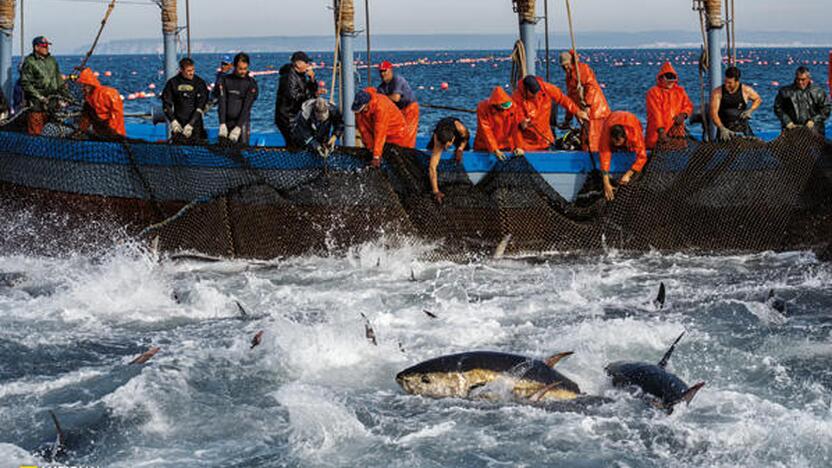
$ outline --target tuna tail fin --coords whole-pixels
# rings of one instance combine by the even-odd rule
[[[547,358],[544,362],[548,367],[553,368],[562,360],[567,357],[572,355],[575,353],[570,351],[571,352],[564,352],[553,355]]]
[[[51,457],[53,460],[59,456],[65,453],[66,449],[66,439],[57,417],[53,411],[49,409],[49,413],[55,426],[57,435],[56,441],[51,452]]]
[[[674,351],[676,346],[685,334],[684,331],[674,342],[670,347],[661,360],[658,364],[658,367],[665,368],[671,356]]]
[[[677,404],[684,401],[688,406],[698,392],[705,386],[705,382],[699,382],[688,389],[677,402]]]
[[[561,385],[561,382],[553,382],[543,387],[532,395],[529,400],[534,402],[536,401],[540,401],[547,392]]]
[[[658,309],[663,309],[665,305],[666,299],[666,289],[665,284],[661,281],[658,293],[656,298],[653,302],[655,307]]]

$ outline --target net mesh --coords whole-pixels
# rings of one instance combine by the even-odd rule
[[[602,198],[597,178],[590,176],[577,203],[570,203],[558,194],[523,156],[498,163],[479,183],[473,184],[461,165],[451,160],[440,163],[440,187],[447,197],[441,206],[432,199],[427,173],[428,158],[423,152],[391,146],[386,148],[382,170],[367,168],[368,156],[363,150],[342,150],[323,160],[319,155],[273,148],[199,147],[134,142],[80,141],[3,132],[0,159],[0,197],[8,234],[0,242],[5,251],[24,245],[51,251],[58,247],[77,249],[129,237],[152,241],[166,251],[190,251],[212,256],[267,259],[276,257],[341,251],[351,246],[379,239],[417,238],[436,244],[435,256],[490,254],[510,234],[507,253],[520,254],[560,251],[594,251],[602,249],[723,252],[828,248],[832,231],[832,144],[808,131],[792,131],[771,143],[740,139],[725,144],[693,143],[684,148],[654,153],[641,178],[617,190],[614,203]]]

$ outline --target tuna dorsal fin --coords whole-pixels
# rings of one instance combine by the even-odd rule
[[[684,331],[674,342],[670,347],[661,360],[658,364],[658,367],[665,368],[671,356],[674,351],[676,346],[685,334]]]
[[[567,357],[572,355],[575,353],[570,351],[571,352],[564,352],[553,355],[547,358],[544,362],[548,367],[553,368],[562,360]]]
[[[546,393],[555,388],[561,385],[561,382],[553,382],[543,387],[532,395],[529,399],[531,401],[540,401]]]
[[[55,426],[57,435],[55,444],[52,450],[51,455],[53,459],[65,452],[66,448],[66,441],[64,433],[62,429],[59,421],[55,413],[51,410],[49,410],[49,413]]]
[[[705,382],[699,382],[688,389],[682,396],[678,402],[684,401],[688,406],[692,400],[701,389],[705,386]]]
[[[654,304],[657,309],[663,309],[665,305],[666,299],[666,289],[665,284],[661,281],[657,296],[655,300],[654,299]]]

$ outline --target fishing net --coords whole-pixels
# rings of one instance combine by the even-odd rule
[[[132,141],[79,141],[65,138],[35,137],[9,132],[0,132],[0,206],[8,234],[0,240],[4,252],[25,245],[51,251],[57,247],[76,248],[138,237],[168,251],[189,251],[220,257],[265,258],[342,251],[350,246],[378,239],[418,238],[438,245],[434,255],[450,257],[491,252],[510,235],[507,252],[594,251],[602,249],[722,252],[827,248],[832,230],[832,145],[809,131],[793,131],[771,143],[739,139],[725,144],[689,143],[685,147],[654,152],[641,178],[617,190],[614,203],[602,198],[598,177],[590,175],[577,202],[569,202],[557,193],[523,156],[498,163],[475,185],[459,163],[444,160],[439,166],[440,188],[447,196],[441,206],[431,196],[427,174],[428,156],[420,151],[387,146],[381,171],[367,167],[369,156],[362,150],[339,151],[325,159],[315,154],[271,148],[243,148],[227,146],[181,146]]]

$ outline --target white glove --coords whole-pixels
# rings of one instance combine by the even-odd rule
[[[815,126],[815,122],[811,120],[805,124],[806,128],[811,129],[813,129]]]
[[[9,113],[7,112],[3,112],[1,113],[0,114],[0,121],[4,121],[9,118]]]
[[[170,129],[172,134],[177,134],[183,132],[183,128],[180,123],[176,120],[172,120],[170,123]]]
[[[718,129],[719,137],[720,141],[726,142],[732,139],[735,135],[735,133],[725,127],[721,127]]]
[[[237,142],[241,136],[242,130],[239,126],[237,126],[230,132],[228,137],[230,141],[235,142]]]
[[[189,138],[192,136],[194,128],[189,124],[183,128],[182,133],[184,137]]]
[[[226,124],[221,124],[219,128],[219,131],[218,136],[221,138],[228,138],[229,134],[228,129]]]

